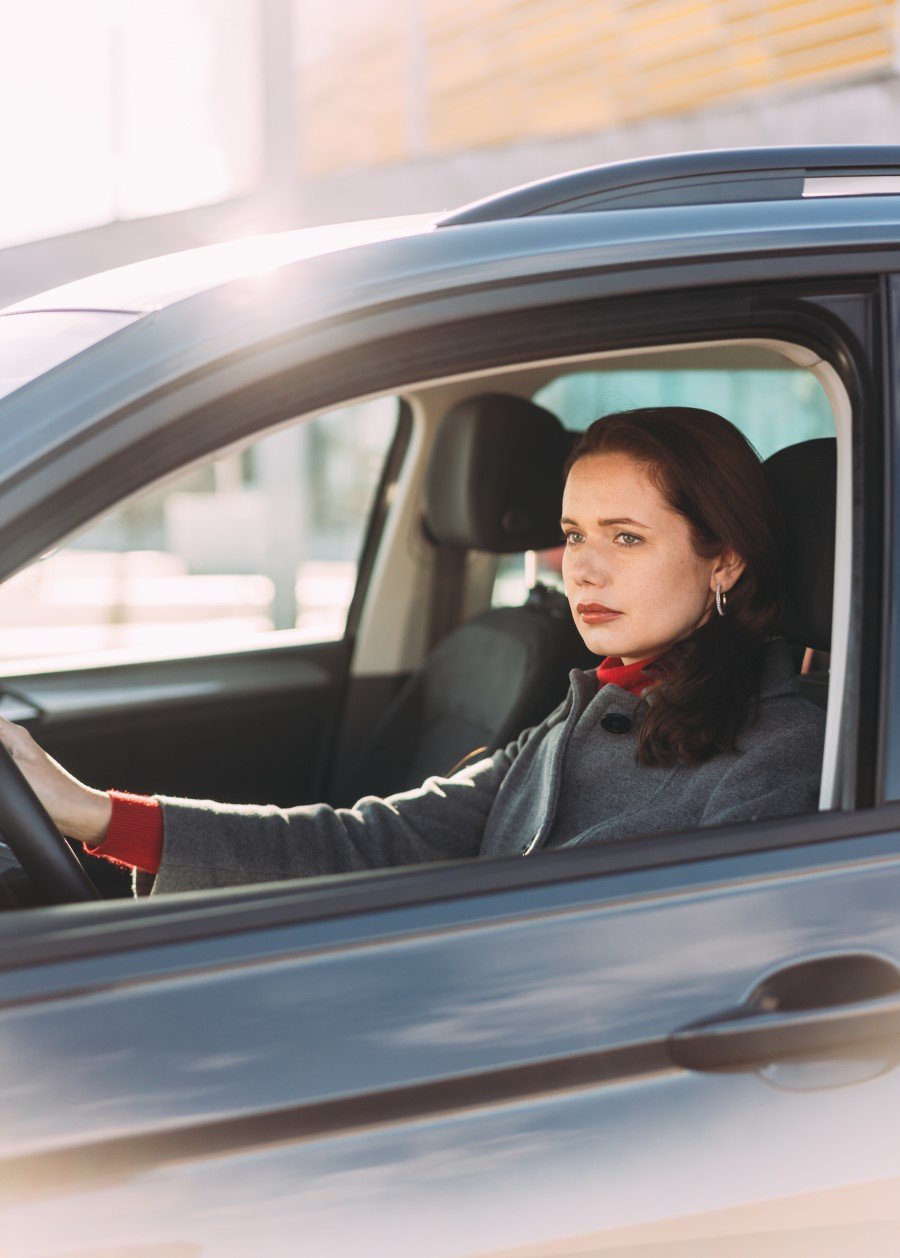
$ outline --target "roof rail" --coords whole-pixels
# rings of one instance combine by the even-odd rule
[[[534,182],[469,204],[439,219],[438,227],[480,223],[527,216],[698,204],[799,199],[816,196],[900,194],[900,146],[847,145],[839,146],[806,146],[700,151],[637,159],[588,168]]]

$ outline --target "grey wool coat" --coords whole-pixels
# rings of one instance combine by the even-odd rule
[[[524,732],[515,742],[448,778],[431,777],[419,788],[383,799],[368,797],[343,810],[320,804],[290,808],[242,806],[160,797],[164,821],[164,853],[158,875],[137,875],[137,893],[164,893],[479,856],[530,854],[549,847],[568,848],[730,822],[778,817],[816,809],[824,734],[824,713],[799,695],[788,648],[776,638],[766,652],[758,711],[739,734],[737,750],[692,766],[644,767],[635,759],[639,699],[611,683],[598,690],[595,672],[572,672],[568,697],[542,724]]]

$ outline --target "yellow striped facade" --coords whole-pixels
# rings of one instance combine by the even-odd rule
[[[645,119],[710,107],[762,92],[781,91],[889,71],[894,67],[897,14],[896,0],[332,0],[303,0],[298,10],[300,120],[303,174],[316,177],[535,138],[552,138],[596,132]]]

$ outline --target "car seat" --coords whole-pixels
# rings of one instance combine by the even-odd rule
[[[369,732],[359,753],[337,780],[332,795],[345,804],[367,794],[385,795],[420,785],[428,776],[446,774],[477,750],[493,751],[548,715],[566,696],[570,669],[587,666],[592,659],[576,630],[564,594],[536,585],[523,606],[491,609],[442,634],[418,671],[409,678]],[[573,439],[549,411],[516,396],[492,393],[475,396],[454,406],[441,422],[429,460],[425,489],[425,530],[436,550],[435,617],[439,623],[446,615],[449,590],[451,619],[458,617],[462,567],[469,549],[500,555],[547,549],[561,544],[559,523],[563,468]]]
[[[778,630],[799,653],[799,683],[802,694],[824,708],[827,704],[828,672],[832,615],[836,504],[836,443],[834,438],[818,438],[799,443],[778,451],[765,462],[765,470],[785,527],[785,592]]]

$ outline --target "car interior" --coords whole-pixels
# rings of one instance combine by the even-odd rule
[[[562,467],[574,437],[596,416],[619,406],[658,404],[634,391],[624,398],[613,389],[601,394],[599,406],[579,415],[577,405],[567,412],[565,398],[553,417],[561,421],[566,435],[554,457],[547,418],[534,404],[552,398],[563,367],[617,379],[625,368],[630,378],[645,373],[663,376],[659,401],[716,408],[743,429],[762,455],[791,545],[787,562],[786,600],[780,630],[792,645],[801,688],[808,698],[828,710],[832,758],[839,711],[846,626],[832,623],[833,581],[849,582],[849,400],[833,368],[796,345],[746,342],[672,348],[595,357],[582,362],[513,369],[489,380],[446,382],[418,390],[410,400],[418,417],[436,431],[424,478],[425,522],[437,521],[432,540],[469,548],[468,583],[458,603],[467,613],[414,675],[402,702],[409,702],[446,651],[452,657],[453,691],[459,695],[478,692],[478,664],[466,677],[465,639],[494,617],[498,609],[486,610],[490,580],[495,577],[499,557],[509,550],[501,522],[516,510],[504,500],[495,472],[504,455],[499,436],[503,415],[515,414],[520,425],[506,452],[510,460],[521,456],[524,482],[528,459],[535,456],[545,468],[545,484],[562,485]],[[821,394],[816,414],[796,412],[758,417],[757,429],[742,422],[741,393],[751,394],[753,377],[770,372],[797,379]],[[529,612],[543,604],[547,619],[559,604],[533,571],[526,602],[506,624],[529,624]],[[552,684],[561,699],[569,669],[590,664],[561,629],[558,640],[565,660]],[[708,397],[704,376],[729,375],[736,390],[731,410]],[[507,731],[498,720],[493,741],[482,726],[472,730],[467,741],[490,747],[501,745]],[[821,805],[830,808],[836,764],[826,755]],[[369,638],[360,633],[353,668],[366,671]],[[492,439],[475,452],[474,439],[481,425],[492,428]],[[560,535],[551,502],[547,512],[547,536]],[[528,704],[525,675],[508,683],[522,688],[523,712]],[[420,780],[428,760],[416,760],[410,781]],[[442,759],[456,763],[466,737]],[[480,530],[474,516],[480,510],[488,524]],[[536,710],[549,711],[544,695],[539,696]],[[548,436],[542,449],[537,434],[546,427]],[[550,579],[561,589],[558,571]],[[457,502],[455,522],[449,503]],[[521,713],[513,708],[512,727]]]
[[[809,350],[782,342],[742,340],[621,350],[420,383],[396,399],[397,427],[385,451],[369,510],[345,626],[316,638],[289,626],[260,636],[251,632],[215,650],[152,648],[12,660],[3,665],[3,714],[31,726],[38,740],[70,770],[95,786],[233,800],[295,804],[322,799],[346,806],[365,793],[388,794],[450,771],[471,755],[495,749],[547,714],[564,698],[569,670],[593,665],[571,621],[558,572],[559,504],[564,463],[575,436],[603,411],[666,403],[709,407],[738,424],[763,456],[789,539],[787,596],[780,631],[790,640],[803,693],[828,711],[820,807],[836,807],[847,625],[833,622],[832,606],[849,605],[850,559],[850,402],[835,370]],[[129,894],[123,872],[87,857],[92,876],[107,896]],[[6,583],[0,590],[0,629],[4,622]],[[363,420],[369,399],[353,399]],[[833,601],[832,583],[847,597]]]

